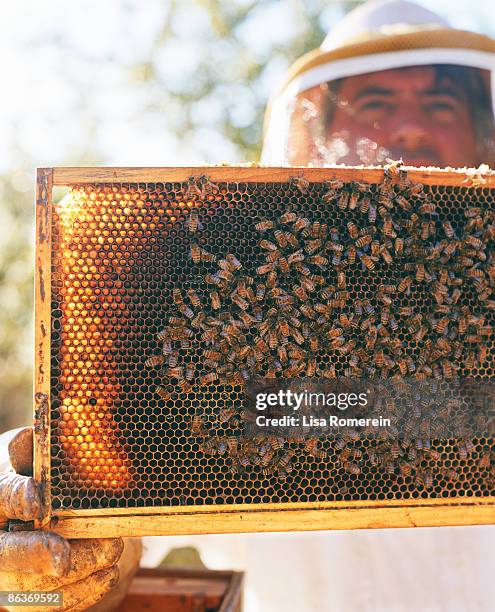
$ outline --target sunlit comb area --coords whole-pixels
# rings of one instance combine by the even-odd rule
[[[294,180],[283,183],[211,183],[205,176],[180,183],[91,184],[74,187],[56,207],[53,218],[52,288],[52,386],[51,489],[53,508],[90,508],[483,497],[495,491],[495,462],[491,437],[477,435],[467,439],[432,439],[408,447],[402,443],[385,448],[368,439],[323,436],[317,441],[291,439],[242,441],[243,377],[250,368],[253,374],[294,377],[320,376],[332,371],[339,375],[383,376],[393,374],[448,377],[458,374],[491,381],[495,354],[490,250],[493,196],[489,188],[429,187],[411,187],[406,198],[398,185],[383,187],[337,181],[332,185]],[[468,270],[462,291],[451,281],[446,299],[441,284],[428,276],[432,268],[402,254],[401,233],[394,235],[394,214],[408,230],[416,223],[426,249],[455,240],[469,226],[459,257],[458,271]],[[370,337],[375,329],[393,340],[371,351]],[[291,294],[290,308],[298,308],[299,316],[285,320],[284,292]],[[272,287],[268,278],[277,257],[284,262]],[[245,296],[228,289],[233,278],[244,286]],[[265,339],[249,331],[258,317]],[[265,345],[267,358],[256,361],[256,349]],[[329,331],[325,339],[317,340],[317,325]],[[449,345],[448,333],[459,340]],[[395,287],[385,295],[382,287]]]
[[[133,425],[123,431],[118,425],[130,421],[130,413],[136,413],[139,428],[146,420],[141,417],[152,393],[135,374],[143,364],[147,342],[154,340],[154,328],[147,330],[137,323],[134,311],[152,309],[154,303],[141,303],[143,290],[146,285],[146,268],[157,255],[164,237],[178,219],[182,220],[194,203],[181,196],[178,201],[168,202],[162,185],[88,185],[72,188],[55,209],[53,223],[52,289],[53,293],[53,344],[52,375],[57,377],[53,405],[52,474],[64,495],[73,495],[76,490],[83,506],[88,504],[86,494],[94,499],[105,494],[117,499],[133,497],[146,483],[138,477],[143,473],[144,451],[140,451],[141,464],[132,461],[136,433]],[[133,383],[134,396],[122,379],[123,368],[128,383]],[[135,398],[131,409],[129,397]]]

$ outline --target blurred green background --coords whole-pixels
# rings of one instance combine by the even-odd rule
[[[205,163],[257,161],[260,149],[263,111],[269,95],[280,84],[289,65],[301,54],[319,45],[328,29],[359,1],[317,0],[145,0],[81,0],[69,3],[58,0],[18,0],[2,5],[3,26],[0,41],[0,68],[2,79],[0,109],[0,430],[30,423],[33,350],[33,285],[34,235],[33,212],[35,170],[36,166],[69,165],[191,165]],[[457,27],[495,34],[495,18],[492,2],[467,0],[421,0],[422,4],[446,17]]]

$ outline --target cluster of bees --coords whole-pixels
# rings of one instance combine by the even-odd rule
[[[191,238],[190,258],[204,270],[204,289],[173,290],[174,312],[159,335],[163,354],[149,358],[148,365],[162,365],[164,382],[157,390],[165,400],[177,388],[184,393],[195,385],[242,386],[254,378],[350,378],[450,381],[469,374],[487,360],[487,341],[493,332],[486,315],[494,309],[495,258],[491,248],[495,237],[495,213],[472,205],[464,210],[463,228],[443,219],[421,184],[413,184],[399,165],[387,167],[383,183],[378,186],[332,179],[316,189],[303,179],[295,178],[290,182],[297,193],[319,197],[329,210],[328,219],[312,219],[293,205],[277,218],[260,218],[256,223],[260,259],[254,269],[248,269],[233,252],[220,256],[205,249],[197,237],[203,227],[197,210],[189,215],[187,223]],[[437,433],[434,424],[455,424],[460,435],[457,451],[461,460],[474,450],[469,437],[469,420],[474,417],[465,403],[454,400],[447,411],[436,415],[433,401],[418,403],[414,411],[397,413],[398,397],[386,405],[404,436],[377,436],[371,446],[362,446],[364,432],[343,432],[325,449],[318,438],[261,436],[246,440],[207,429],[200,415],[193,419],[192,434],[202,440],[203,452],[227,456],[234,473],[258,465],[264,473],[287,477],[300,450],[323,462],[334,452],[347,473],[359,475],[365,465],[374,466],[391,475],[411,477],[417,485],[430,489],[438,474],[454,483],[461,476],[454,468],[434,470],[440,456],[431,443]],[[217,418],[222,431],[239,429],[246,415],[242,407],[232,407],[221,411]],[[212,189],[210,181],[190,182],[187,190],[201,194]],[[479,465],[495,477],[494,457],[488,451],[481,459]],[[353,284],[356,276],[370,280],[366,292]],[[199,347],[200,362],[191,359],[189,347]]]

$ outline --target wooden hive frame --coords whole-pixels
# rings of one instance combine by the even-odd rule
[[[50,391],[51,307],[52,191],[54,187],[68,187],[88,183],[177,182],[186,181],[190,176],[205,174],[214,182],[284,182],[297,175],[313,183],[336,178],[346,181],[380,182],[383,178],[383,170],[367,168],[281,168],[216,166],[212,167],[157,168],[43,168],[38,170],[36,209],[35,325],[35,396],[34,406],[35,440],[34,474],[43,491],[43,517],[36,526],[55,531],[66,537],[98,537],[280,531],[403,527],[492,524],[495,518],[495,497],[446,499],[423,499],[287,503],[274,503],[185,507],[112,508],[76,510],[52,510],[50,494]],[[481,184],[473,172],[413,169],[408,173],[411,180],[425,184],[464,187]],[[481,179],[483,188],[495,188],[495,176],[488,174]]]

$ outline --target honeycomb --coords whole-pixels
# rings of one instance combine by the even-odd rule
[[[363,205],[364,194],[379,208],[382,187],[374,185],[307,183],[298,178],[286,183],[211,183],[205,176],[179,183],[103,183],[75,186],[54,210],[52,231],[51,492],[53,509],[69,509],[358,500],[389,500],[423,498],[485,497],[495,494],[495,457],[491,436],[428,440],[428,452],[420,448],[414,472],[397,465],[385,467],[375,460],[376,440],[361,438],[353,441],[324,435],[316,444],[290,439],[278,441],[272,454],[277,455],[278,469],[268,470],[254,447],[267,441],[251,440],[242,460],[242,414],[244,402],[242,368],[236,368],[231,377],[217,376],[218,360],[207,367],[199,330],[174,339],[174,363],[170,363],[170,321],[191,319],[195,303],[208,303],[213,313],[211,277],[221,269],[221,261],[240,262],[244,278],[257,278],[267,255],[259,239],[273,240],[273,230],[289,212],[313,224],[326,225],[342,235],[354,231],[349,223],[361,226],[363,213],[369,218],[369,205]],[[335,317],[352,317],[357,304],[376,304],[376,295],[385,284],[399,285],[407,275],[418,275],[418,257],[365,260],[362,253],[345,270],[346,276]],[[464,292],[459,305],[480,316],[455,368],[455,374],[485,381],[494,379],[493,360],[495,353],[491,293],[475,285]],[[493,208],[492,189],[436,186],[416,190],[409,188],[411,202],[422,194],[435,208],[435,224],[445,232],[459,233],[466,223],[466,210],[479,208],[481,216]],[[407,287],[400,293],[400,306],[429,314],[438,302],[432,284],[415,281],[412,293]],[[320,374],[332,368],[345,376],[351,356],[330,341],[309,357]],[[396,330],[406,358],[419,356],[421,345],[405,325]],[[316,266],[325,283],[339,284],[333,263]],[[394,199],[401,197],[400,177],[388,188]],[[488,234],[486,252],[491,266],[491,238]],[[224,286],[217,296],[224,302]],[[446,364],[440,375],[449,376]]]

